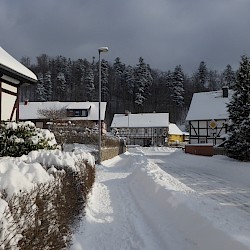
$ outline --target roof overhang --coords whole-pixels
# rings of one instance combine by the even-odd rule
[[[32,84],[37,82],[37,78],[35,74],[34,73],[19,62],[9,54],[2,48],[0,46],[0,78],[4,81],[11,82],[17,85],[25,83]],[[16,81],[11,81],[10,79],[14,79]]]
[[[37,80],[32,78],[30,78],[21,74],[17,72],[12,69],[5,67],[5,66],[0,64],[0,76],[3,81],[6,80],[8,81],[8,76],[9,77],[18,81],[20,85],[21,84],[26,83],[33,84],[37,82]],[[5,77],[6,75],[7,77]],[[13,83],[15,83],[14,81]]]

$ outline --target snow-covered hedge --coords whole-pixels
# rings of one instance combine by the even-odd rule
[[[57,145],[54,135],[49,130],[37,128],[35,127],[34,123],[30,122],[21,122],[17,123],[13,122],[6,122],[1,124],[0,131],[0,156],[12,156],[16,157],[25,154],[27,154],[33,150],[44,149],[56,149]]]
[[[92,155],[80,151],[67,153],[59,150],[41,150],[39,151],[33,151],[28,154],[18,158],[8,157],[3,157],[0,161],[0,249],[64,249],[69,246],[72,230],[79,220],[79,216],[82,216],[86,197],[94,181],[94,159]]]
[[[87,144],[98,145],[98,134],[97,132],[87,128],[81,128],[83,129],[72,127],[60,127],[54,126],[50,128],[53,133],[55,136],[57,142],[62,145],[65,144],[79,143],[80,144]],[[102,147],[119,147],[123,145],[124,143],[123,139],[111,136],[103,135],[102,136]]]

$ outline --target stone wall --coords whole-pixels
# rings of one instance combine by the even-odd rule
[[[126,147],[113,147],[111,148],[102,148],[101,159],[102,157],[101,161],[107,160],[112,158],[116,156],[125,152],[126,152],[127,148],[126,150]]]

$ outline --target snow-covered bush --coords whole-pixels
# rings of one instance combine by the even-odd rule
[[[8,157],[0,159],[0,249],[66,249],[70,246],[71,235],[74,229],[80,221],[79,217],[83,216],[83,211],[87,195],[91,188],[95,178],[94,157],[88,153],[79,151],[75,152],[63,152],[59,150],[40,150],[31,152],[27,155],[17,158]]]
[[[11,122],[6,122],[1,124],[0,131],[0,156],[10,156],[17,157],[28,153],[34,150],[43,149],[56,149],[57,145],[54,135],[49,130],[37,128],[35,127],[34,123],[30,122],[17,122],[19,123]]]

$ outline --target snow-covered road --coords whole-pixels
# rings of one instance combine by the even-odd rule
[[[250,214],[250,186],[249,163],[240,163],[222,156],[208,157],[188,155],[178,153],[178,158],[173,154],[167,158],[166,155],[154,155],[153,151],[146,152],[146,153],[150,161],[155,162],[165,171],[185,184],[201,195],[214,199],[222,205],[231,207],[235,207],[235,209],[241,209],[249,214]]]
[[[86,215],[81,224],[79,232],[74,235],[74,244],[72,248],[76,250],[89,249],[167,249],[173,250],[216,249],[250,249],[250,238],[249,189],[250,168],[249,164],[236,162],[224,157],[201,157],[186,155],[180,150],[165,148],[133,148],[127,153],[104,162],[97,167],[97,177],[86,208]]]
[[[137,201],[131,192],[129,185],[129,177],[136,167],[135,154],[133,156],[125,154],[110,161],[103,162],[103,165],[98,166],[97,175],[97,179],[90,197],[86,211],[86,221],[83,221],[81,229],[83,234],[77,235],[79,242],[75,244],[74,249],[157,249],[161,249],[158,245],[157,236],[147,222],[143,213],[138,206]]]

